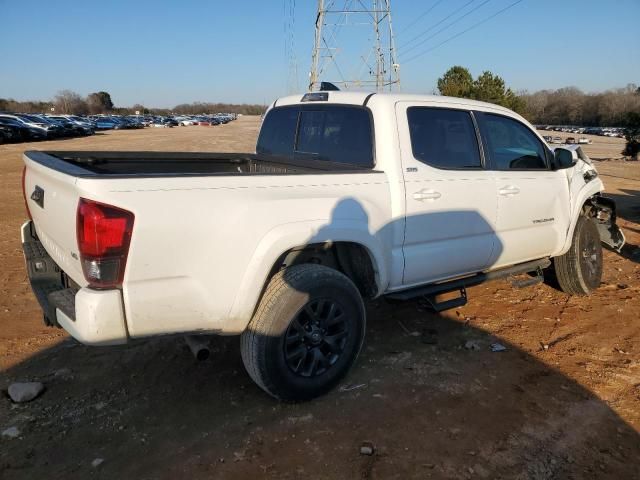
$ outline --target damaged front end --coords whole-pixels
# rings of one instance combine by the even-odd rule
[[[619,253],[625,244],[625,236],[616,223],[617,218],[615,201],[599,193],[594,193],[583,206],[587,207],[588,213],[595,221],[598,229],[601,242],[611,249]],[[580,191],[590,185],[594,188],[604,188],[594,164],[579,145],[568,145],[560,147],[571,152],[574,160],[574,168],[566,171],[572,198],[580,198]],[[594,182],[598,185],[593,186]]]
[[[591,206],[592,213],[598,229],[601,241],[613,250],[620,252],[625,243],[625,237],[623,233],[616,223],[616,208],[615,201],[599,194],[592,196],[589,202]]]

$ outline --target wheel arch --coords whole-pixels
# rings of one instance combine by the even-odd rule
[[[624,233],[616,226],[616,206],[613,200],[602,195],[600,190],[594,193],[590,192],[583,195],[579,202],[576,202],[576,208],[572,215],[571,223],[562,250],[556,256],[565,254],[570,248],[577,223],[579,217],[585,215],[595,218],[601,241],[616,250],[621,249],[625,242]]]
[[[241,333],[245,329],[256,309],[272,276],[286,266],[308,263],[314,263],[328,266],[342,272],[354,282],[364,298],[375,298],[385,291],[389,280],[388,273],[389,269],[385,262],[385,251],[378,238],[370,233],[366,224],[357,222],[335,222],[328,228],[324,222],[310,222],[312,223],[282,225],[273,229],[261,239],[250,260],[230,311],[227,331]]]

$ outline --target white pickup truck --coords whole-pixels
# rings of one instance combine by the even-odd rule
[[[585,295],[599,286],[602,270],[601,242],[619,250],[625,241],[615,222],[615,203],[601,195],[604,186],[590,161],[560,147],[552,151],[531,125],[515,113],[496,105],[445,97],[331,91],[280,98],[271,105],[264,119],[255,153],[26,152],[23,188],[30,219],[21,230],[28,274],[49,325],[61,326],[82,343],[101,345],[126,343],[129,339],[169,334],[241,334],[242,358],[251,377],[269,394],[287,401],[307,400],[328,391],[343,377],[358,355],[365,333],[365,300],[382,296],[398,299],[425,297],[437,311],[465,304],[467,287],[495,278],[529,273],[520,286],[540,281],[546,273],[554,274],[561,289],[570,294]]]

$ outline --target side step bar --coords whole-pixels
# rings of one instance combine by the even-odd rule
[[[535,285],[544,282],[544,276],[542,268],[538,267],[535,271],[527,272],[525,273],[534,273],[535,275],[529,277],[524,279],[513,279],[510,281],[511,285],[515,288],[523,288]]]
[[[424,299],[434,311],[438,312],[459,307],[466,305],[467,301],[467,295],[465,286],[464,287],[459,288],[459,296],[448,300],[440,301],[437,300],[437,294],[425,295],[422,296]]]
[[[425,297],[425,300],[431,305],[433,309],[439,312],[447,309],[454,308],[465,305],[467,302],[466,287],[474,286],[489,281],[530,272],[536,272],[536,276],[513,285],[517,287],[522,287],[531,285],[542,282],[542,270],[551,264],[550,258],[543,259],[524,263],[485,273],[479,273],[474,275],[445,282],[416,287],[410,289],[388,294],[386,297],[395,300],[408,300],[420,297]],[[435,296],[449,292],[460,291],[460,297],[441,302],[437,302]]]

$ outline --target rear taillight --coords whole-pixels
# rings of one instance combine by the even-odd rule
[[[81,198],[78,205],[77,214],[77,240],[84,276],[91,286],[101,288],[117,287],[122,284],[134,221],[134,214],[126,210],[97,202]]]
[[[22,181],[21,179],[22,186],[22,190],[24,202],[27,214],[29,219],[32,220],[32,217],[29,208],[27,200],[26,191],[26,166],[24,166],[22,172]]]

